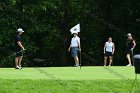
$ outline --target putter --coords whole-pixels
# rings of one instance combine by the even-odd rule
[[[79,50],[79,60],[80,58],[79,62],[80,70],[81,68],[81,50]]]
[[[135,78],[133,82],[129,93],[132,93],[132,90],[134,86],[137,86],[139,89],[139,84],[137,78],[137,74],[135,74]]]

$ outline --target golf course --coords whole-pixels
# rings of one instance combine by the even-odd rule
[[[18,70],[13,68],[0,68],[0,93],[140,93],[139,83],[140,81],[140,77],[138,73],[137,75],[137,79],[132,88],[132,86],[135,79],[135,76],[134,67],[118,66],[105,67],[103,66],[92,66],[86,67],[88,66],[86,66],[80,67],[71,67],[44,67],[38,68],[40,67],[28,68],[23,68],[22,70]]]

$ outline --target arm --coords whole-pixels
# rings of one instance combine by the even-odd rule
[[[132,41],[133,45],[131,49],[132,50],[135,48],[136,44],[135,40]]]
[[[79,37],[78,44],[79,49],[81,49],[80,40],[80,39]]]
[[[106,43],[104,46],[104,53],[105,55],[106,47]]]
[[[112,54],[114,54],[115,50],[115,44],[113,42],[113,48],[112,46],[113,50],[112,48]]]
[[[22,50],[26,50],[25,49],[21,43],[20,41],[17,42],[18,44],[22,49]]]
[[[80,38],[79,38],[77,43],[78,43],[79,52],[81,52],[81,47],[80,42]]]
[[[70,45],[68,49],[68,52],[70,52],[71,44]]]

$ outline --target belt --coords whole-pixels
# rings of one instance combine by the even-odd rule
[[[77,47],[70,47],[73,48],[79,48]]]

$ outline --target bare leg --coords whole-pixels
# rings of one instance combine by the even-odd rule
[[[109,56],[109,66],[111,66],[113,57],[111,56]]]
[[[19,57],[16,57],[15,60],[15,66],[18,67],[18,65]]]
[[[23,56],[19,57],[19,65],[21,68],[21,64]]]
[[[129,64],[131,64],[130,54],[127,54],[126,57],[128,61]]]
[[[107,57],[105,55],[104,57],[104,66],[106,66],[107,61]]]
[[[74,57],[75,63],[75,65],[79,65],[79,60],[77,56]]]

